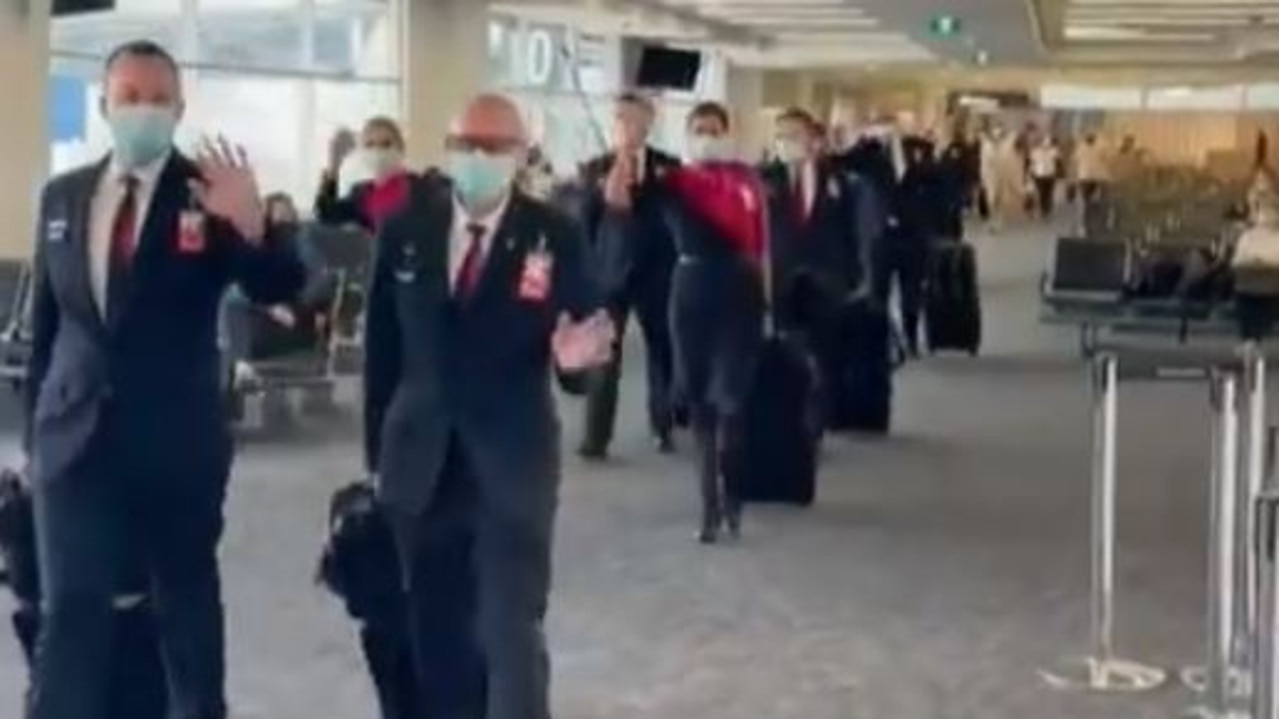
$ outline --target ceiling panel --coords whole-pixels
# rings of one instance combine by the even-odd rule
[[[685,42],[723,51],[739,63],[771,67],[864,66],[946,61],[975,62],[980,55],[994,62],[1023,62],[1038,55],[1025,0],[579,0],[504,0],[494,7],[502,11],[544,21],[564,22],[593,30]],[[933,37],[929,31],[929,19],[945,13],[959,18],[962,30],[951,37]]]
[[[1279,51],[1279,0],[1061,0],[1062,8],[1053,33],[1065,58],[1078,62],[1165,58],[1172,62],[1229,64],[1256,62]]]

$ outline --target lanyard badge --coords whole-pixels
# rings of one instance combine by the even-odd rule
[[[543,234],[536,249],[526,254],[519,282],[518,295],[521,300],[533,302],[544,302],[548,299],[551,288],[551,280],[554,260],[547,247],[547,239]]]

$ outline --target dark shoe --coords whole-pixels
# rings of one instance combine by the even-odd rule
[[[704,525],[697,535],[699,543],[706,545],[712,545],[718,543],[719,528],[718,525]]]
[[[578,456],[586,461],[597,462],[605,461],[608,457],[608,453],[607,449],[600,447],[596,447],[588,445],[584,445],[578,448]]]
[[[742,504],[740,500],[730,499],[726,503],[724,520],[730,539],[734,540],[739,539],[741,535],[742,515]]]
[[[709,545],[717,543],[723,520],[722,514],[717,507],[708,507],[703,509],[702,525],[698,535],[698,541],[703,544]]]
[[[655,442],[658,452],[662,454],[670,454],[674,453],[676,449],[673,435],[669,430],[660,432],[655,435]]]

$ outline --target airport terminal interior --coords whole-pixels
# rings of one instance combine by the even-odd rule
[[[693,65],[682,81],[642,88],[657,110],[651,144],[682,157],[687,112],[702,99],[730,108],[741,159],[767,158],[779,112],[803,107],[825,125],[833,152],[869,135],[961,144],[980,156],[962,239],[976,251],[982,334],[979,352],[926,351],[896,368],[888,433],[830,433],[823,438],[813,506],[749,505],[742,539],[711,548],[693,541],[697,512],[692,438],[679,432],[673,455],[656,452],[646,427],[643,340],[633,328],[627,337],[616,437],[605,462],[581,459],[582,399],[561,396],[563,472],[547,633],[553,665],[553,705],[558,719],[1097,719],[1187,716],[1277,719],[1275,536],[1265,531],[1274,452],[1264,373],[1268,341],[1240,341],[1232,300],[1204,304],[1175,292],[1144,304],[1122,274],[1164,245],[1213,256],[1246,226],[1258,182],[1275,191],[1279,129],[1279,0],[117,0],[25,0],[0,12],[0,264],[30,260],[37,192],[48,177],[102,157],[111,138],[99,108],[104,57],[115,45],[142,37],[162,43],[179,61],[188,104],[178,146],[219,133],[246,147],[264,192],[284,192],[309,211],[336,132],[384,115],[403,125],[411,167],[438,165],[451,116],[468,95],[491,88],[515,98],[556,182],[570,182],[584,162],[608,149],[615,95],[636,86],[643,55],[656,48]],[[373,719],[379,712],[354,628],[340,601],[315,581],[331,494],[363,474],[359,372],[327,361],[320,408],[304,392],[284,392],[238,429],[221,556],[227,614],[229,693],[234,719]],[[29,673],[18,644],[0,624],[0,717],[20,717]],[[23,415],[19,377],[0,388],[0,459],[19,461]],[[1049,212],[1035,195],[1040,143],[1053,143]],[[343,187],[360,180],[360,168],[343,166]],[[359,354],[358,327],[345,350]],[[0,615],[12,608],[0,587]]]

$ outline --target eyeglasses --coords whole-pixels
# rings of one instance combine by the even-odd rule
[[[446,149],[450,151],[465,152],[482,152],[488,154],[503,154],[525,149],[526,145],[522,140],[515,139],[508,137],[484,136],[470,136],[454,135],[446,139]]]

